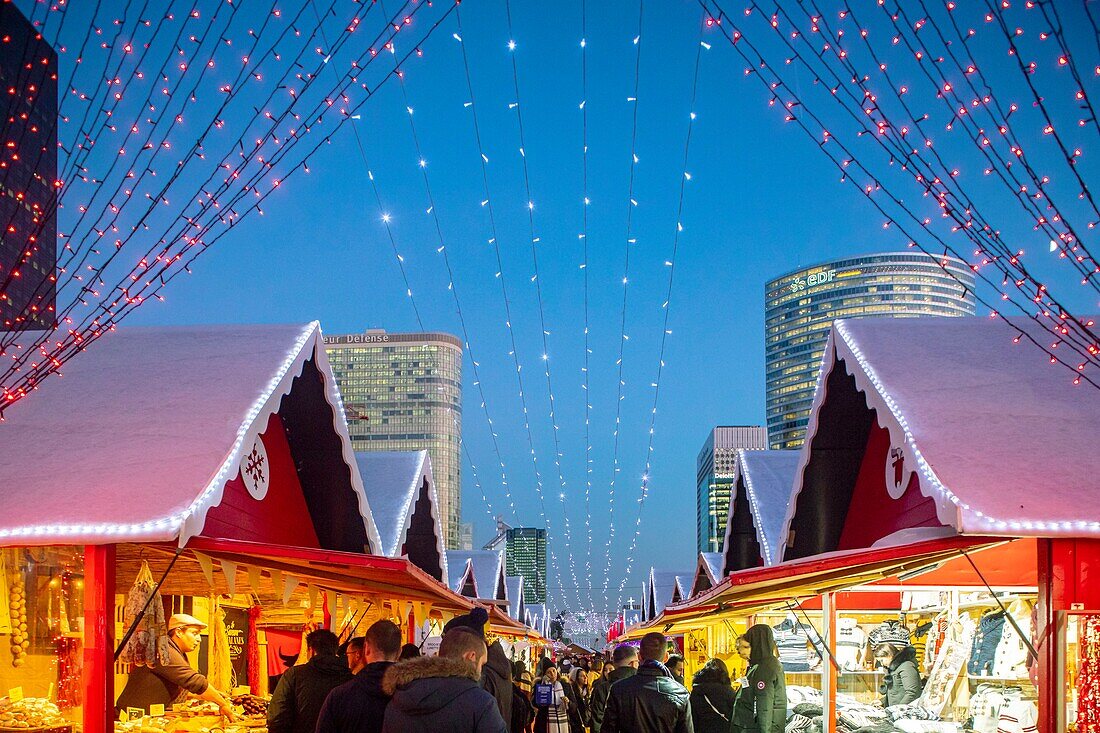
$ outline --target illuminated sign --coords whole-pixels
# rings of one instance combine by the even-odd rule
[[[796,278],[787,286],[790,291],[795,293],[826,284],[835,280],[837,275],[836,269],[813,273],[805,277]]]
[[[390,338],[388,334],[377,334],[367,333],[365,334],[356,334],[337,336],[324,336],[323,341],[326,345],[384,343],[389,342]]]

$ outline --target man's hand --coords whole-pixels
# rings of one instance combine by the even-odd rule
[[[233,710],[231,703],[227,701],[223,701],[219,706],[219,710],[224,717],[228,719],[228,722],[233,723],[237,722],[237,718]]]

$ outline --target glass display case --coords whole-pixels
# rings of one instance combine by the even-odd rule
[[[0,728],[35,728],[65,731],[81,719],[82,694],[84,561],[82,548],[70,546],[20,547],[0,549]]]

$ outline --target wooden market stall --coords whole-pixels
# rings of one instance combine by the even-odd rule
[[[446,568],[426,552],[427,572],[405,557],[386,557],[352,450],[339,393],[326,359],[318,323],[307,325],[120,329],[68,367],[64,376],[9,411],[0,431],[5,450],[0,466],[0,607],[0,634],[11,637],[0,648],[0,693],[9,703],[23,696],[50,714],[50,722],[98,733],[112,730],[117,679],[124,682],[129,668],[115,663],[117,643],[134,623],[124,595],[143,569],[158,582],[165,613],[186,612],[220,622],[218,609],[244,611],[246,629],[236,641],[253,647],[282,628],[288,642],[284,662],[293,663],[294,641],[308,624],[328,624],[346,637],[372,618],[391,617],[412,636],[415,626],[469,610],[473,604],[432,577]],[[407,539],[420,530],[413,510],[388,537]],[[245,675],[251,690],[262,689],[269,666],[253,665]],[[191,661],[198,667],[213,663],[201,654]]]

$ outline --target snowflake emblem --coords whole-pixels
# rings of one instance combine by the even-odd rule
[[[265,446],[261,438],[257,437],[250,451],[245,455],[241,465],[241,477],[249,493],[254,499],[262,500],[268,491],[270,482],[270,473],[269,460]]]

